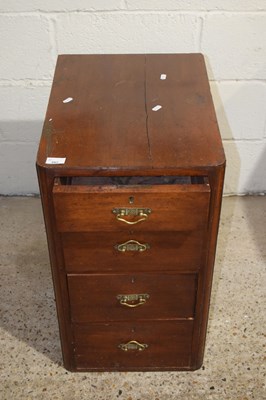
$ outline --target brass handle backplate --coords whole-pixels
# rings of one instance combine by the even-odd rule
[[[148,243],[142,244],[135,240],[129,240],[127,242],[115,245],[115,249],[121,252],[131,251],[138,252],[136,251],[141,252],[145,251],[150,248],[150,245]]]
[[[115,208],[111,211],[116,215],[117,220],[125,223],[131,225],[133,225],[146,220],[151,212],[152,210],[148,208]],[[126,219],[124,218],[128,216],[131,218],[132,217],[140,217],[137,219]]]
[[[118,345],[118,349],[119,348],[124,351],[135,350],[142,351],[148,348],[148,344],[143,344],[138,342],[134,340],[133,340],[126,343],[122,343]]]
[[[150,297],[149,294],[145,293],[146,294],[118,294],[116,297],[118,301],[119,299],[120,304],[127,307],[134,308],[139,306],[144,305],[149,298]]]

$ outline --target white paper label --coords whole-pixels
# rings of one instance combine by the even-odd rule
[[[153,111],[157,111],[161,109],[163,107],[161,105],[157,105],[152,108]]]
[[[45,163],[48,164],[64,164],[66,160],[66,158],[49,157],[48,157],[47,158]]]
[[[161,80],[165,80],[167,77],[167,75],[165,74],[161,74],[160,78]]]
[[[73,99],[72,97],[70,97],[66,98],[64,101],[63,99],[63,103],[68,103],[74,100]]]

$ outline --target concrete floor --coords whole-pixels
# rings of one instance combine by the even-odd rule
[[[266,399],[265,382],[265,275],[266,253],[266,197],[224,198],[214,280],[207,341],[203,368],[195,372],[131,373],[69,373],[62,366],[54,299],[40,200],[36,198],[0,198],[0,265],[1,277],[0,306],[1,310],[0,347],[1,372],[0,381],[0,400],[31,399],[53,399],[76,400],[89,399],[154,400],[181,399],[214,400],[231,399],[235,400]]]

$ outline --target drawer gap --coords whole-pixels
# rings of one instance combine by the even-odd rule
[[[83,177],[79,176],[73,177],[60,177],[56,179],[56,184],[60,185],[83,186],[96,186],[100,185],[115,186],[119,186],[152,185],[185,185],[204,184],[208,184],[208,179],[204,176],[178,176],[172,175],[174,176],[107,176],[101,177],[97,176]]]

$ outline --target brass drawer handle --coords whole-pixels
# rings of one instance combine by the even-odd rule
[[[135,240],[130,240],[124,243],[118,244],[114,246],[115,249],[121,252],[132,251],[136,251],[141,252],[145,251],[150,248],[150,245],[148,243],[142,244]]]
[[[131,350],[135,350],[142,351],[148,348],[148,346],[147,344],[143,344],[138,342],[134,340],[133,340],[126,343],[122,343],[118,345],[119,346],[117,347],[126,352],[126,351]]]
[[[134,308],[139,306],[144,305],[149,298],[150,297],[149,294],[145,294],[120,294],[116,296],[117,300],[119,300],[120,304],[127,307]]]
[[[116,215],[116,219],[127,224],[133,225],[146,220],[151,212],[151,209],[147,208],[115,208],[111,211]],[[137,220],[135,220],[131,221],[123,218],[127,216],[137,216],[141,217]]]

